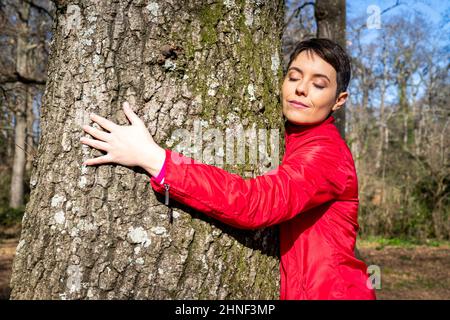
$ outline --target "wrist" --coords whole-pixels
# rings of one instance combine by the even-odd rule
[[[166,150],[158,146],[157,146],[156,150],[151,152],[153,153],[150,156],[146,157],[142,166],[142,168],[150,174],[150,175],[154,177],[158,175],[161,171],[165,162],[166,154]]]

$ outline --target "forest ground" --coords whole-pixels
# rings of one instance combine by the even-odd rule
[[[370,238],[363,240],[359,239],[357,245],[362,258],[367,265],[375,265],[379,267],[381,272],[381,288],[376,291],[378,300],[406,299],[441,299],[450,300],[450,244],[446,242],[431,241],[420,244],[396,239]],[[17,229],[12,228],[1,233],[0,244],[0,299],[8,299],[10,292],[9,284],[13,259],[16,247],[18,243]]]

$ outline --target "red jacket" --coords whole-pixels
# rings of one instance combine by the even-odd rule
[[[367,287],[367,266],[353,255],[358,226],[357,220],[358,198],[357,176],[350,151],[333,123],[335,119],[331,116],[317,125],[299,126],[287,123],[285,135],[285,153],[281,165],[271,173],[254,178],[246,179],[217,167],[200,163],[173,151],[166,150],[166,171],[163,185],[156,182],[155,178],[150,178],[152,186],[155,190],[227,224],[244,229],[255,229],[280,224],[281,279],[280,299],[375,299],[374,290]]]

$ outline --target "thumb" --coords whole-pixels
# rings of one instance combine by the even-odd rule
[[[137,116],[131,108],[128,102],[127,101],[123,103],[123,109],[125,114],[131,123],[133,125],[134,125],[140,122],[140,118]]]

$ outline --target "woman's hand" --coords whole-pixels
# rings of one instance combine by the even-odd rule
[[[140,166],[153,176],[158,175],[165,161],[165,150],[155,143],[144,123],[132,110],[128,102],[124,102],[123,109],[125,114],[131,123],[131,126],[120,126],[102,117],[95,114],[90,115],[91,119],[109,132],[104,131],[85,125],[82,129],[98,140],[82,137],[80,141],[85,144],[100,150],[106,151],[108,154],[92,159],[86,160],[82,165],[99,165],[107,163],[115,163],[127,166]]]

